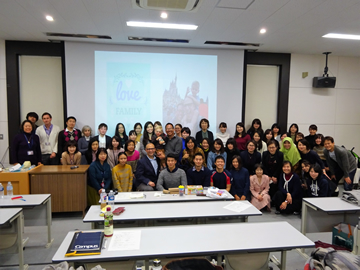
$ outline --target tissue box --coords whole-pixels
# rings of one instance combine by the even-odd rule
[[[203,194],[203,186],[201,185],[188,185],[187,188],[187,194],[190,195]]]

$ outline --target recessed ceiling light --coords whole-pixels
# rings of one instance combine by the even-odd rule
[[[191,30],[195,30],[199,27],[197,25],[179,24],[160,23],[144,22],[128,21],[126,26],[141,27],[159,28],[172,29]]]
[[[341,34],[333,33],[329,33],[321,37],[328,38],[345,39],[356,40],[360,40],[360,35]]]
[[[46,18],[48,21],[54,21],[53,17],[49,15],[47,15]]]
[[[266,33],[267,30],[264,28],[263,27],[260,31],[261,35],[262,34]]]
[[[161,18],[166,19],[168,16],[169,15],[165,12],[162,12],[160,16]]]

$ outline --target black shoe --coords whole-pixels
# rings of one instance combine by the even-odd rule
[[[297,215],[299,215],[301,213],[296,211],[292,214]]]
[[[277,215],[281,214],[281,212],[277,210],[276,209],[275,214],[277,214]]]

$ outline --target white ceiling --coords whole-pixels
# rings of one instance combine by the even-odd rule
[[[49,38],[54,39],[120,44],[156,46],[194,47],[201,48],[244,49],[244,47],[205,45],[205,41],[219,41],[253,43],[261,43],[258,51],[267,52],[318,54],[329,51],[336,55],[353,56],[360,56],[360,41],[348,41],[322,38],[321,36],[330,32],[353,34],[360,34],[360,0],[202,0],[199,9],[195,12],[170,12],[166,22],[173,23],[195,24],[200,27],[195,31],[155,29],[127,27],[126,21],[140,21],[165,22],[160,17],[160,11],[134,8],[130,0],[0,0],[0,38],[7,40],[45,41],[49,39],[44,33],[51,32],[81,34],[110,35],[112,39],[108,40],[69,38]],[[189,44],[178,44],[155,42],[129,41],[128,36],[157,38],[180,39],[190,39]],[[54,17],[54,22],[49,22],[45,19],[45,15],[50,15]],[[262,27],[267,28],[267,33],[262,35],[258,32]]]

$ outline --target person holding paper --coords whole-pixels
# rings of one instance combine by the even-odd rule
[[[177,155],[171,153],[167,155],[166,159],[167,169],[164,170],[160,173],[158,181],[156,186],[157,190],[161,191],[165,189],[173,188],[177,188],[181,185],[186,186],[187,184],[187,180],[185,172],[181,169],[177,167]]]

